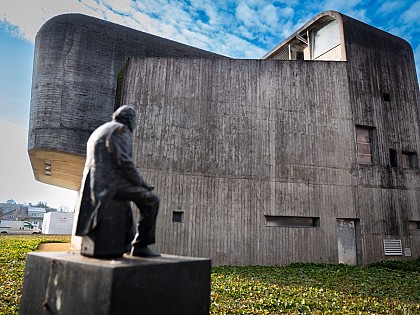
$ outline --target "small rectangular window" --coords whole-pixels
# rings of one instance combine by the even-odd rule
[[[356,126],[356,141],[357,159],[359,164],[373,165],[374,159],[373,135],[374,135],[375,128],[371,127],[361,126]]]
[[[409,230],[420,230],[420,221],[409,221]]]
[[[266,215],[266,225],[264,226],[271,227],[316,227],[320,226],[319,217],[309,217],[287,216],[276,216]]]
[[[183,222],[183,220],[184,212],[182,211],[173,211],[172,222]]]
[[[304,60],[304,55],[303,51],[297,51],[296,54],[296,60]]]
[[[416,169],[418,166],[417,154],[414,152],[402,152],[401,159],[401,164],[403,168],[408,169]]]
[[[397,167],[397,151],[393,149],[391,149],[389,150],[390,166],[393,167]]]
[[[391,100],[390,94],[388,93],[383,93],[383,100],[387,102],[390,102]]]

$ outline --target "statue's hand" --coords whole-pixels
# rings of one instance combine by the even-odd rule
[[[151,185],[146,182],[144,182],[143,185],[144,187],[151,191],[154,190],[155,187]]]

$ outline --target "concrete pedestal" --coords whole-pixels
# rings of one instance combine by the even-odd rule
[[[96,259],[82,256],[78,253],[64,252],[35,252],[28,254],[25,271],[23,292],[20,308],[20,315],[48,314],[79,315],[137,314],[158,315],[169,314],[196,315],[209,313],[211,260],[207,259],[165,255],[158,258],[138,258],[124,257],[112,260]]]

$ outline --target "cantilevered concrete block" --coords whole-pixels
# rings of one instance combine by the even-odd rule
[[[85,257],[76,253],[51,252],[47,253],[29,253],[25,270],[23,294],[20,307],[20,314],[62,314],[77,315],[138,314],[156,315],[167,314],[197,315],[209,313],[211,260],[207,259],[165,255],[153,259],[125,257],[113,260],[103,260]]]

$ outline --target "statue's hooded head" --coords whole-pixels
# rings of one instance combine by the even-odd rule
[[[130,130],[132,132],[136,125],[136,113],[134,109],[130,106],[126,105],[124,105],[120,107],[112,114],[112,119],[123,124],[127,125]]]

